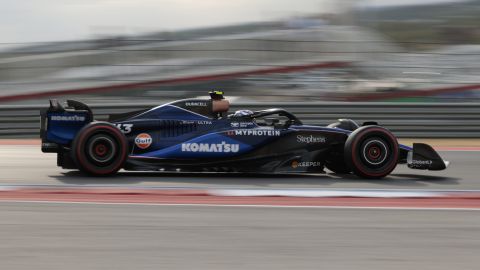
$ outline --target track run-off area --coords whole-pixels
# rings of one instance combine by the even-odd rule
[[[2,140],[0,144],[0,246],[1,269],[224,269],[329,269],[477,269],[480,262],[477,252],[480,248],[480,204],[479,147],[475,145],[434,145],[443,158],[452,162],[448,170],[435,172],[412,170],[399,165],[390,177],[380,180],[366,180],[350,175],[337,175],[329,173],[317,175],[295,175],[193,174],[154,172],[121,172],[115,177],[89,177],[75,171],[62,170],[56,166],[56,154],[41,154],[39,141]]]
[[[56,154],[45,154],[41,152],[38,140],[2,140],[0,144],[0,177],[1,201],[71,201],[82,202],[183,204],[309,206],[322,206],[341,207],[345,206],[366,207],[398,207],[469,208],[480,208],[480,182],[477,171],[479,163],[480,148],[476,142],[454,141],[435,141],[434,145],[443,158],[451,162],[451,166],[443,171],[430,171],[412,170],[401,164],[393,173],[384,179],[376,180],[362,179],[353,175],[339,175],[331,173],[308,175],[197,173],[157,172],[133,172],[121,171],[114,177],[94,177],[85,175],[77,171],[66,170],[56,167]]]

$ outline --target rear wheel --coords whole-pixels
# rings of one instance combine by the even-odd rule
[[[110,175],[115,173],[122,168],[127,157],[127,152],[128,144],[126,139],[122,132],[116,127],[109,123],[103,122],[95,122],[84,127],[77,135],[72,144],[72,157],[79,169],[84,172],[94,175]]]
[[[398,162],[399,154],[399,148],[397,140],[391,132],[384,128],[377,126],[366,126],[358,129],[350,134],[345,144],[344,151],[345,161],[355,174],[364,178],[383,178],[392,172],[395,168]]]

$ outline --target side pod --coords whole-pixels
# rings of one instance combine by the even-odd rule
[[[429,145],[421,143],[413,143],[413,150],[409,151],[407,157],[407,161],[408,167],[412,169],[429,170],[442,170],[446,169],[449,164],[449,161],[444,161],[436,151]]]

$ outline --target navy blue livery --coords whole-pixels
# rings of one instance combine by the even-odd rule
[[[68,100],[64,106],[52,99],[49,108],[41,111],[41,124],[42,152],[58,154],[57,165],[67,169],[76,169],[92,175],[111,175],[122,169],[136,171],[222,172],[279,173],[323,173],[325,167],[334,173],[347,174],[352,173],[365,178],[381,178],[391,173],[399,162],[413,169],[432,170],[444,170],[448,164],[427,144],[415,144],[411,147],[399,145],[396,138],[390,131],[374,122],[368,122],[360,126],[352,120],[342,119],[328,126],[304,125],[301,120],[289,112],[278,108],[257,111],[241,110],[229,114],[229,102],[223,96],[223,92],[210,92],[210,98],[180,100],[149,109],[121,114],[110,115],[108,121],[96,121],[91,109],[81,102]]]

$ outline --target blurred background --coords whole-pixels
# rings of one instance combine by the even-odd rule
[[[421,1],[399,0],[344,0],[340,1],[328,0],[245,0],[241,1],[145,0],[134,1],[120,0],[96,0],[70,1],[50,0],[21,2],[23,1],[2,1],[0,52],[0,104],[41,104],[51,97],[79,99],[90,104],[137,102],[161,102],[186,97],[205,95],[206,91],[214,89],[226,91],[227,95],[240,102],[259,101],[354,101],[435,102],[478,102],[480,97],[480,27],[480,0],[425,0]]]
[[[480,183],[478,174],[480,139],[480,0],[104,0],[0,0],[0,216],[0,265],[3,269],[318,269],[478,269],[480,244]],[[351,118],[358,122],[375,121],[391,130],[403,143],[422,142],[432,145],[451,165],[446,171],[412,171],[401,165],[385,181],[360,179],[352,175],[321,174],[313,175],[196,174],[121,172],[116,178],[94,177],[56,168],[57,156],[40,153],[39,110],[47,107],[49,98],[80,100],[92,107],[96,120],[106,120],[109,114],[138,110],[186,97],[204,96],[210,90],[224,90],[232,105],[231,110],[281,107],[293,113],[306,124],[327,125],[339,118]],[[210,196],[220,190],[244,195],[238,197]],[[304,198],[306,208],[295,206],[295,200]],[[266,197],[243,197],[247,194],[271,194]]]

